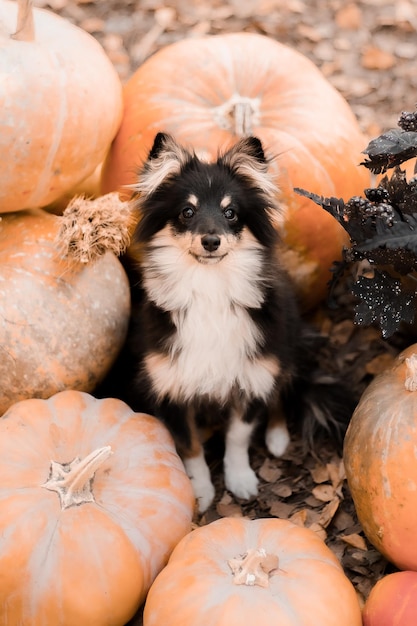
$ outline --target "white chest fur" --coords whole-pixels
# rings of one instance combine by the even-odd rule
[[[247,242],[231,252],[221,261],[214,265],[202,265],[175,246],[170,245],[155,248],[148,258],[144,284],[149,297],[160,307],[169,312],[176,328],[168,353],[152,352],[146,358],[145,366],[152,382],[154,391],[159,397],[169,396],[174,401],[188,402],[196,397],[203,396],[225,403],[233,390],[239,389],[249,398],[257,397],[267,399],[274,385],[274,380],[279,372],[279,363],[272,357],[257,356],[258,350],[263,341],[262,334],[248,313],[247,308],[259,308],[262,304],[262,265],[259,250],[251,239],[251,246]]]

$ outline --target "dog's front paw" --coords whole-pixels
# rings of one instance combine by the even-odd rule
[[[225,484],[227,489],[237,497],[247,499],[257,496],[258,492],[258,480],[254,471],[249,467],[237,469],[236,468],[232,469],[225,467]]]
[[[265,442],[268,449],[271,454],[275,457],[281,457],[285,452],[290,442],[290,436],[287,428],[285,424],[279,424],[269,428],[266,433]]]
[[[215,489],[211,481],[198,481],[191,479],[192,484],[196,500],[198,513],[202,514],[207,510],[212,503],[214,499],[215,495]]]
[[[215,489],[211,481],[210,472],[202,454],[200,456],[184,459],[184,464],[186,472],[190,479],[193,489],[197,504],[198,513],[203,513],[206,511],[213,501],[215,496]]]

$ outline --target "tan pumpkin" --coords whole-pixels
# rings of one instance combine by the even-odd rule
[[[90,392],[104,378],[117,356],[126,336],[130,312],[130,289],[126,274],[120,262],[114,254],[108,252],[92,263],[80,263],[70,262],[60,254],[55,242],[60,226],[60,218],[39,209],[5,214],[0,221],[0,342],[2,349],[0,363],[0,415],[16,401],[33,397],[46,398],[60,390],[71,388]]]
[[[32,0],[0,0],[0,44],[2,52],[2,79],[0,87],[0,213],[46,206],[67,192],[90,175],[103,160],[121,121],[122,109],[122,86],[116,71],[100,45],[91,35],[50,11],[32,7]]]
[[[417,526],[417,343],[402,352],[391,366],[373,380],[363,394],[351,420],[344,442],[344,462],[348,483],[359,520],[368,539],[386,558],[402,569],[417,570],[417,545],[416,540]]]
[[[361,612],[353,586],[345,575],[337,558],[319,537],[311,530],[297,526],[290,521],[273,518],[267,519],[223,518],[193,531],[180,541],[172,553],[167,566],[160,573],[151,587],[146,600],[144,612],[144,626],[246,626],[254,624],[262,626],[361,626]]]
[[[198,153],[211,157],[243,136],[253,134],[261,139],[270,157],[276,157],[270,168],[281,191],[279,197],[285,212],[283,235],[289,249],[286,262],[296,281],[305,309],[313,306],[326,295],[332,262],[341,257],[342,246],[349,243],[345,231],[331,216],[311,201],[294,193],[293,187],[300,187],[325,196],[351,197],[369,186],[369,173],[358,165],[362,159],[361,153],[367,143],[348,104],[310,60],[295,50],[265,36],[249,33],[233,33],[182,40],[161,49],[142,64],[124,86],[124,111],[122,124],[103,167],[102,192],[122,190],[124,185],[134,182],[137,169],[146,157],[157,131],[168,131],[180,142],[195,148]]]
[[[194,503],[192,488],[168,431],[157,418],[133,412],[123,401],[109,398],[98,400],[86,393],[70,390],[56,394],[47,400],[31,399],[16,403],[0,420],[0,621],[2,625],[58,626],[121,626],[129,620],[141,604],[152,581],[166,562],[174,546],[190,529]]]

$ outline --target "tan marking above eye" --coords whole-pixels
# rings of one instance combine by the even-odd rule
[[[232,199],[230,195],[225,195],[222,199],[220,203],[220,207],[223,209],[227,208],[231,203]]]
[[[188,198],[187,197],[187,202],[191,205],[195,207],[197,207],[199,203],[198,200],[197,196],[194,194],[190,194]]]

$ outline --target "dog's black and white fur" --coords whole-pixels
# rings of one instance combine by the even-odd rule
[[[170,429],[193,485],[200,513],[208,508],[214,497],[214,489],[204,453],[201,432],[222,422],[225,432],[224,475],[226,488],[242,499],[257,495],[258,479],[249,462],[249,448],[253,432],[259,421],[267,416],[266,445],[272,455],[279,456],[288,448],[289,436],[282,408],[282,396],[288,393],[297,377],[297,362],[302,331],[296,301],[289,278],[279,262],[278,249],[276,191],[267,172],[268,164],[260,141],[253,137],[242,140],[211,163],[203,162],[192,152],[179,145],[170,135],[159,133],[135,187],[137,208],[140,218],[134,237],[133,279],[135,295],[129,348],[134,362],[135,378],[129,400],[136,410],[145,410],[159,416]]]

